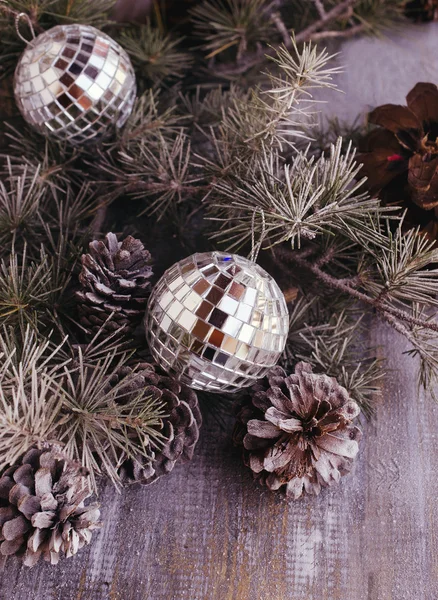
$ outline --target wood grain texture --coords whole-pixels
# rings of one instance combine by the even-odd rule
[[[386,328],[376,327],[372,341],[382,345],[382,351],[391,353],[388,367],[392,370],[386,381],[383,401],[379,403],[376,421],[368,424],[356,469],[335,488],[323,492],[320,497],[288,504],[282,499],[255,486],[227,435],[210,425],[204,432],[196,458],[188,465],[177,467],[171,476],[146,489],[131,490],[117,496],[109,487],[102,492],[105,526],[87,550],[54,568],[44,564],[30,571],[12,560],[0,583],[1,597],[16,600],[251,600],[435,600],[438,587],[438,504],[436,434],[438,419],[438,405],[417,395],[413,360],[402,355],[403,341]]]
[[[416,392],[416,363],[403,354],[404,341],[377,321],[371,331],[370,342],[382,345],[382,353],[389,356],[388,375],[375,421],[367,424],[356,469],[335,488],[323,492],[320,497],[288,504],[281,498],[256,487],[232,445],[229,435],[211,423],[204,429],[196,457],[190,464],[177,467],[171,476],[146,489],[130,490],[119,496],[108,486],[101,495],[105,527],[96,535],[93,544],[76,557],[53,567],[43,564],[29,571],[13,559],[0,580],[0,599],[17,600],[436,600],[438,596],[438,438],[438,405]],[[412,29],[392,40],[361,39],[346,44],[342,60],[348,68],[340,80],[347,94],[336,99],[339,114],[348,119],[364,106],[387,101],[400,102],[413,83],[420,79],[438,81],[438,26],[423,27],[421,37],[412,38]],[[416,51],[418,61],[410,57]]]

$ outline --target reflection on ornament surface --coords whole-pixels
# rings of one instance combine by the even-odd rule
[[[57,26],[41,34],[31,42],[21,57],[15,72],[15,95],[18,106],[25,120],[39,132],[77,145],[102,136],[113,127],[121,127],[132,112],[136,93],[135,75],[128,55],[119,44],[102,32],[90,26],[72,24]]]
[[[210,252],[193,255],[172,266],[157,283],[150,298],[146,321],[146,331],[153,357],[164,369],[178,375],[183,382],[194,388],[217,392],[232,392],[251,385],[277,363],[285,346],[289,325],[288,311],[283,294],[274,279],[257,264],[239,256],[216,252]]]

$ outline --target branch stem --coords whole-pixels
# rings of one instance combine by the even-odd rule
[[[358,34],[364,31],[366,28],[365,24],[358,24],[360,25],[353,26],[347,29],[339,31],[333,30],[317,32],[311,35],[309,39],[312,41],[317,41],[322,39],[335,38],[348,38],[353,37]]]
[[[313,0],[313,1],[318,12],[320,16],[320,18],[325,18],[326,14],[327,14],[323,4],[322,0]]]
[[[301,31],[295,34],[295,41],[297,44],[319,39],[343,37],[347,38],[355,35],[365,29],[365,25],[361,24],[342,31],[320,31],[322,27],[339,18],[349,16],[353,6],[359,0],[343,0],[342,2],[329,11],[325,11],[319,19]],[[270,47],[250,54],[246,54],[240,58],[240,61],[230,65],[226,63],[215,65],[216,74],[219,76],[224,76],[228,77],[241,75],[259,63],[263,55],[267,58],[271,58],[276,55],[276,47]],[[287,48],[291,48],[291,39],[288,31],[277,10],[271,17]],[[287,37],[284,32],[288,32]]]
[[[314,33],[321,29],[326,24],[340,17],[352,7],[358,0],[344,0],[336,6],[319,19],[297,34],[295,39],[297,43],[301,42],[308,41]]]
[[[412,326],[417,326],[437,332],[438,332],[438,323],[414,317],[404,310],[391,306],[384,302],[384,297],[373,298],[355,288],[358,282],[357,280],[342,279],[338,279],[323,271],[319,266],[317,261],[313,262],[308,261],[297,253],[288,255],[290,260],[299,266],[311,271],[318,279],[328,287],[345,293],[368,305],[372,306],[384,319],[392,325],[394,325],[394,319],[398,319]]]
[[[287,28],[278,11],[275,11],[271,16],[272,20],[281,36],[284,44],[287,48],[291,48],[292,44],[290,31]]]
[[[91,225],[91,230],[94,240],[100,235],[106,218],[108,203],[102,203],[98,208],[94,219]]]

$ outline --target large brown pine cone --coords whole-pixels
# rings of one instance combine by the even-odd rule
[[[86,470],[78,464],[68,460],[55,450],[47,450],[31,449],[14,465],[6,469],[0,479],[0,515],[1,539],[0,552],[3,557],[14,555],[22,557],[24,564],[31,567],[35,565],[41,557],[53,564],[57,563],[62,552],[67,557],[73,556],[81,548],[90,542],[93,530],[100,527],[99,519],[100,513],[98,504],[84,505],[84,501],[91,495],[88,483]]]
[[[82,289],[76,292],[77,303],[81,324],[89,330],[96,332],[101,328],[113,312],[113,317],[104,325],[107,331],[115,331],[124,326],[124,333],[132,331],[139,325],[144,315],[151,287],[150,279],[153,273],[150,265],[151,257],[149,252],[144,247],[141,241],[130,236],[119,242],[115,234],[109,232],[104,241],[94,241],[89,244],[90,253],[82,255],[82,268],[79,278]]]
[[[156,398],[164,404],[164,411],[167,416],[163,418],[161,433],[163,437],[162,445],[152,450],[152,457],[149,461],[143,457],[131,458],[124,461],[120,469],[121,478],[126,484],[135,483],[147,484],[151,483],[163,475],[171,472],[178,460],[184,462],[192,459],[195,447],[199,437],[199,431],[202,421],[197,397],[195,392],[172,377],[159,373],[157,368],[148,363],[137,363],[136,368],[137,375],[132,391],[148,388],[151,397]],[[114,375],[114,383],[132,371],[131,367],[127,366],[119,369]]]
[[[272,490],[284,489],[287,496],[296,499],[305,493],[317,495],[322,488],[339,481],[340,477],[350,471],[354,459],[358,451],[361,432],[351,421],[361,412],[357,403],[351,400],[346,389],[339,385],[335,379],[322,374],[313,374],[310,365],[302,362],[297,365],[294,374],[288,376],[281,367],[274,367],[267,377],[252,388],[240,409],[235,432],[235,440],[239,445],[243,445],[245,462],[252,470],[255,478]]]
[[[405,222],[408,227],[420,226],[421,231],[431,240],[438,241],[438,87],[431,83],[418,83],[407,95],[407,106],[387,104],[377,108],[370,113],[368,121],[380,127],[371,131],[360,144],[361,152],[358,156],[358,161],[364,164],[360,173],[368,178],[365,184],[371,194],[376,195],[381,199],[384,205],[400,206],[407,211]]]
[[[405,3],[405,15],[417,22],[423,22],[434,21],[438,20],[438,0],[411,0]]]

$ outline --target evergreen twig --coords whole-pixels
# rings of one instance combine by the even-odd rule
[[[164,410],[149,387],[131,394],[136,374],[131,368],[132,339],[123,340],[123,331],[87,339],[74,311],[79,259],[91,237],[98,237],[110,224],[141,236],[146,244],[167,250],[155,259],[164,265],[186,247],[212,249],[216,241],[250,252],[252,244],[261,248],[261,260],[268,263],[284,289],[292,290],[291,329],[283,363],[289,369],[300,359],[335,377],[369,413],[385,367],[368,346],[363,321],[376,313],[411,343],[410,354],[420,358],[420,382],[430,390],[438,379],[438,326],[433,316],[438,289],[437,253],[415,231],[405,234],[400,221],[363,192],[353,148],[359,129],[332,123],[325,131],[314,120],[320,106],[312,96],[316,88],[335,88],[333,77],[340,71],[329,52],[319,50],[308,40],[345,38],[395,23],[400,0],[314,0],[310,2],[274,0],[205,0],[193,9],[183,28],[166,31],[166,18],[140,25],[114,27],[111,17],[114,0],[10,0],[7,13],[0,10],[0,69],[10,90],[11,76],[24,43],[16,35],[13,16],[26,11],[38,33],[60,23],[79,22],[105,28],[127,48],[135,66],[140,95],[126,127],[118,135],[95,146],[75,150],[29,131],[17,115],[2,115],[8,127],[1,131],[0,189],[0,470],[15,460],[32,445],[61,444],[67,454],[90,469],[93,482],[103,473],[120,487],[119,465],[128,458],[148,460],[163,441]],[[168,244],[169,230],[176,243]],[[194,49],[192,33],[200,42]],[[128,365],[123,377],[118,368]]]

